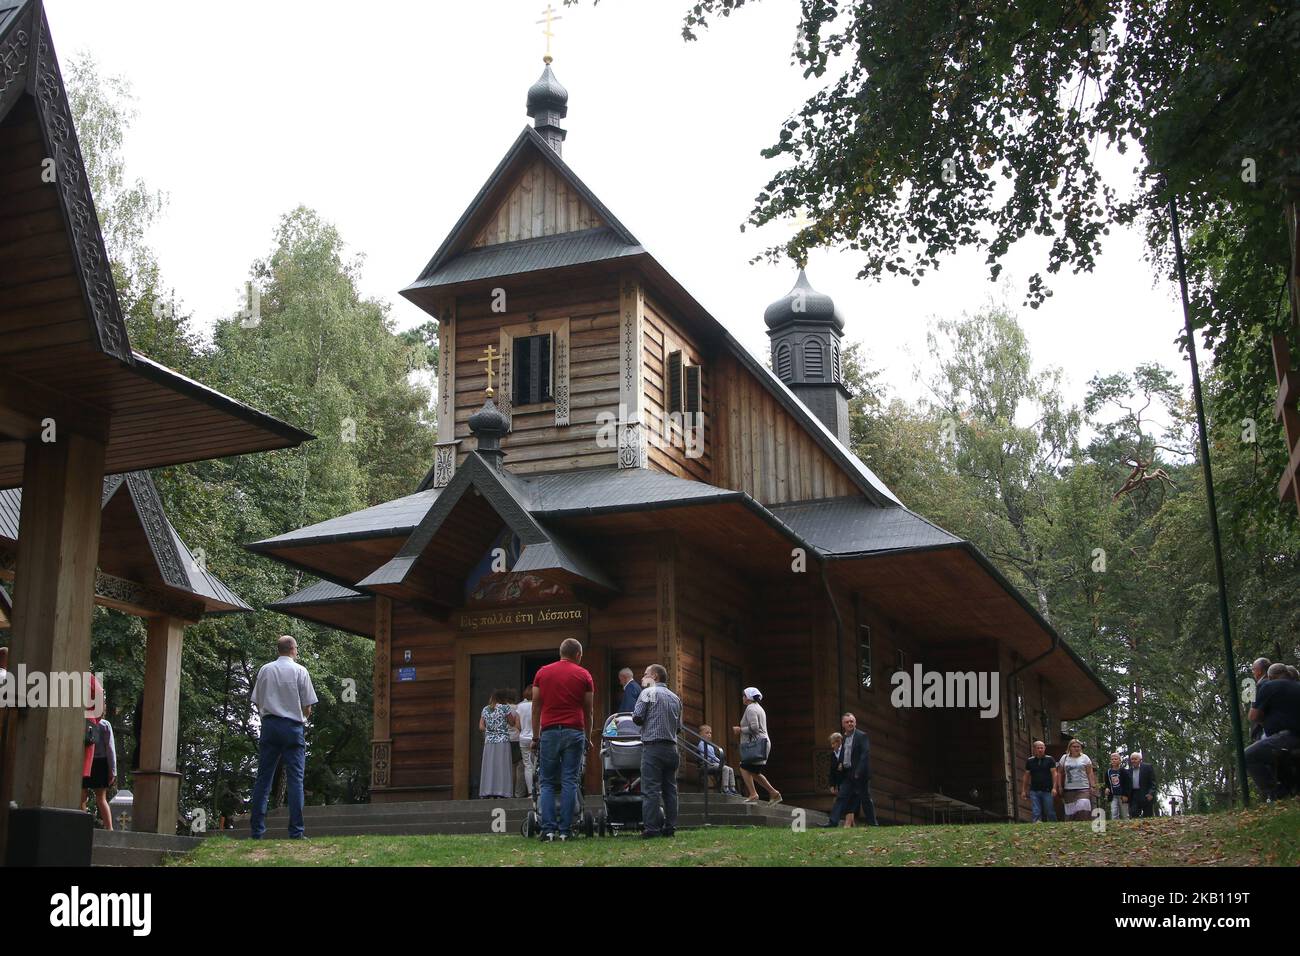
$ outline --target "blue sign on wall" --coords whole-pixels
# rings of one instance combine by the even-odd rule
[[[398,676],[399,682],[407,682],[416,680],[416,667],[401,667],[399,669]]]

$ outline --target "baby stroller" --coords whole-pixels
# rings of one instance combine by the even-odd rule
[[[583,788],[586,762],[586,747],[584,746],[580,757],[576,798],[573,821],[575,834],[579,833],[586,837],[592,837],[597,829],[592,812],[585,810]],[[521,826],[521,834],[526,838],[541,836],[541,825],[539,804],[540,794],[540,776],[535,778],[531,800],[532,804]],[[562,796],[562,789],[556,789],[556,811],[558,820]]]
[[[642,830],[642,796],[640,791],[641,747],[640,729],[634,722],[629,712],[611,714],[605,723],[601,741],[602,781],[603,806],[596,815],[596,829],[599,836],[614,835],[626,829]]]

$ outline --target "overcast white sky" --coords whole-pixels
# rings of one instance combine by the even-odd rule
[[[139,116],[126,145],[129,171],[169,196],[166,216],[152,236],[166,280],[203,327],[234,311],[252,259],[267,254],[278,217],[301,202],[318,210],[364,258],[363,293],[388,301],[401,328],[425,317],[397,294],[419,271],[527,121],[524,93],[542,71],[541,0],[372,0],[362,5],[321,0],[227,0],[218,6],[173,0],[47,0],[46,7],[60,56],[89,49],[105,74],[125,75],[134,88]],[[553,49],[556,75],[570,92],[564,158],[660,261],[748,347],[766,357],[762,309],[794,283],[793,266],[750,265],[748,259],[792,226],[740,233],[739,227],[775,167],[759,155],[812,88],[788,62],[797,18],[798,0],[762,0],[687,44],[679,36],[685,0],[608,0],[561,10]],[[1152,280],[1137,233],[1114,230],[1093,274],[1053,277],[1054,297],[1038,310],[1020,312],[1038,365],[1064,368],[1069,396],[1080,401],[1089,376],[1156,360],[1190,377],[1173,341],[1182,323],[1174,286]],[[847,338],[866,342],[868,360],[897,392],[916,398],[913,370],[928,363],[925,333],[929,319],[975,309],[994,292],[980,254],[957,256],[914,288],[909,280],[861,281],[852,253],[825,251],[813,255],[808,272],[814,286],[832,295],[848,320]],[[1046,262],[1042,248],[1023,245],[1006,261],[1013,302],[1021,302],[1027,277]]]

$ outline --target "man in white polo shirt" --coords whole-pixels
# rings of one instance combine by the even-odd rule
[[[293,840],[304,836],[303,808],[304,804],[305,723],[318,700],[306,668],[296,662],[297,646],[294,637],[286,635],[278,639],[278,659],[259,668],[251,701],[261,717],[258,772],[252,797],[251,818],[251,837],[260,840],[265,832],[265,819],[270,788],[280,761],[284,759],[288,786],[289,836]]]

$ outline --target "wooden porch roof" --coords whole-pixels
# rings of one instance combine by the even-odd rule
[[[42,434],[51,420],[57,428],[85,434],[107,444],[106,473],[110,474],[297,445],[312,436],[166,368],[131,349],[46,18],[39,0],[14,0],[0,10],[0,262],[0,488],[14,488],[22,483],[23,443]]]
[[[104,593],[96,595],[99,604],[126,608],[148,591],[165,601],[174,602],[179,617],[190,619],[202,615],[252,611],[249,605],[198,561],[167,518],[155,485],[147,472],[110,476],[104,478],[103,508],[98,561]],[[0,554],[5,564],[17,552],[22,489],[0,490]]]

